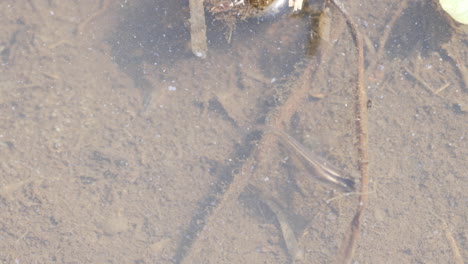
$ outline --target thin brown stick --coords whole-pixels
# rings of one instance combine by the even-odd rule
[[[409,70],[407,66],[403,66],[404,71],[405,71],[413,78],[422,85],[423,88],[431,94],[433,94],[435,93],[433,88],[427,83],[416,73]]]
[[[361,35],[357,28],[356,24],[352,20],[342,5],[335,0],[330,0],[339,10],[345,18],[349,26],[354,37],[358,56],[358,78],[356,88],[355,100],[356,100],[355,110],[356,120],[356,129],[358,140],[358,159],[359,169],[361,176],[361,185],[359,205],[358,209],[351,223],[348,231],[343,240],[339,250],[336,262],[339,263],[351,263],[359,236],[363,213],[367,203],[368,195],[369,173],[369,169],[368,165],[369,161],[368,148],[368,126],[367,103],[367,97],[364,84],[364,58],[363,43]]]
[[[191,37],[191,45],[192,53],[196,56],[203,59],[207,57],[207,52],[208,50],[207,45],[206,30],[205,13],[203,4],[203,0],[189,0],[190,12]]]
[[[440,93],[450,86],[452,84],[449,82],[447,82],[434,92],[434,94],[439,95],[439,93]]]
[[[448,225],[443,218],[438,215],[435,210],[430,213],[436,218],[439,219],[439,220],[442,224],[442,228],[444,231],[446,238],[449,243],[450,248],[451,248],[455,263],[457,264],[461,264],[465,263],[462,256],[459,248],[455,239],[452,234]]]
[[[465,263],[461,255],[460,250],[455,239],[454,238],[446,223],[442,218],[443,227],[445,232],[446,239],[447,239],[452,250],[453,255],[454,257],[455,263],[460,264],[461,264]]]

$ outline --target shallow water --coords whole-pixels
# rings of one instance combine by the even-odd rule
[[[0,137],[1,172],[0,189],[0,261],[6,263],[330,263],[337,257],[339,247],[358,205],[358,195],[345,195],[317,182],[289,148],[256,128],[264,124],[275,124],[315,154],[359,180],[355,121],[356,49],[348,27],[338,10],[330,9],[331,28],[329,41],[310,39],[311,32],[317,25],[317,13],[284,14],[268,19],[251,19],[238,24],[228,44],[222,24],[207,15],[209,50],[207,59],[202,60],[191,55],[188,1],[81,1],[66,4],[54,1],[20,1],[0,3],[1,122]],[[432,6],[418,2],[403,7],[390,1],[348,3],[343,4],[365,38],[365,83],[367,88],[369,120],[370,186],[369,201],[354,258],[359,263],[455,263],[467,255],[466,213],[467,129],[467,37],[462,27],[454,25]],[[292,229],[301,257],[291,255],[291,243],[285,242],[283,231]]]

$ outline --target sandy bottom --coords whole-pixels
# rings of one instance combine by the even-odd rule
[[[282,124],[284,130],[307,148],[341,169],[359,185],[355,115],[356,51],[349,30],[340,14],[331,9],[330,39],[314,51],[308,41],[311,18],[307,15],[267,21],[249,21],[238,26],[229,45],[219,27],[209,31],[210,47],[208,59],[202,60],[190,55],[187,1],[175,1],[170,5],[144,0],[130,3],[105,1],[1,1],[0,10],[0,263],[332,263],[358,206],[358,194],[345,195],[317,181],[295,153],[276,140],[267,140],[258,125],[284,114],[281,105],[292,104],[291,118]],[[369,201],[354,258],[357,263],[456,263],[468,253],[466,192],[468,164],[468,90],[466,86],[468,61],[467,38],[461,31],[433,36],[446,44],[412,43],[411,32],[403,32],[405,17],[391,21],[400,15],[394,1],[346,2],[345,6],[365,37],[365,79],[369,100],[369,162],[371,179]],[[284,221],[292,228],[300,256],[291,256],[290,246],[283,237]],[[291,103],[290,98],[305,84],[309,91]],[[381,49],[387,26],[397,29],[388,35],[387,49]],[[316,71],[309,81],[304,76],[311,67]],[[409,52],[403,44],[417,46]]]

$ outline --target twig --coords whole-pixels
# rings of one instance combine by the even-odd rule
[[[420,76],[413,72],[408,69],[408,67],[404,66],[403,65],[403,69],[413,78],[423,86],[429,93],[434,94],[434,91],[432,87],[423,80]]]
[[[368,165],[369,161],[368,148],[368,127],[367,104],[367,97],[364,84],[364,58],[363,43],[361,35],[357,28],[356,24],[352,20],[342,5],[335,0],[330,0],[339,10],[345,18],[354,38],[358,56],[358,77],[355,96],[356,104],[355,112],[356,118],[356,129],[358,140],[358,157],[359,168],[361,176],[361,186],[359,204],[358,210],[351,223],[348,231],[340,247],[337,259],[337,263],[350,263],[352,260],[356,246],[356,241],[358,240],[361,226],[363,213],[367,203],[368,195],[369,173],[369,169]]]
[[[443,85],[433,93],[437,95],[439,94],[439,93],[443,91],[451,85],[450,81],[449,83],[448,81],[447,83]]]
[[[438,215],[435,211],[431,211],[431,214],[436,218],[442,223],[442,227],[445,233],[446,238],[449,243],[451,250],[452,248],[452,252],[456,264],[461,264],[465,263],[463,259],[456,241],[453,236],[448,226],[448,225],[443,218]]]
[[[194,55],[200,58],[206,58],[207,54],[207,49],[206,28],[205,15],[204,11],[203,0],[189,0],[190,12],[191,36],[191,45],[192,51]]]
[[[464,262],[460,252],[460,250],[455,240],[446,223],[442,218],[443,227],[445,232],[446,239],[447,239],[452,250],[453,255],[456,263],[459,264],[463,264]]]

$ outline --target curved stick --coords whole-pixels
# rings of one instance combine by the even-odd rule
[[[355,108],[356,122],[356,131],[358,139],[358,157],[359,169],[361,176],[361,186],[359,204],[358,209],[351,223],[348,231],[340,246],[339,252],[337,258],[336,263],[351,263],[359,236],[363,213],[367,203],[368,194],[369,172],[368,162],[369,157],[368,152],[368,126],[367,103],[367,97],[364,84],[364,65],[363,42],[360,34],[355,23],[353,22],[341,3],[339,3],[335,0],[330,0],[344,16],[354,38],[358,56],[358,81],[357,81],[355,98],[356,102]]]

